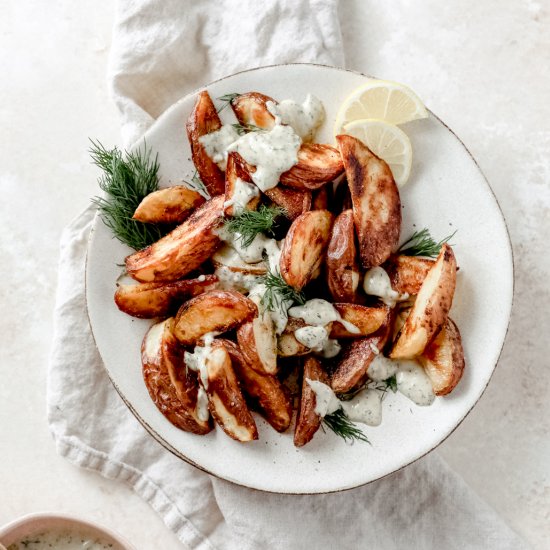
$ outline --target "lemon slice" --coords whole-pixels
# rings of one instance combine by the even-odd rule
[[[341,132],[342,127],[352,121],[362,119],[378,119],[395,124],[401,124],[429,116],[422,102],[412,90],[403,84],[389,81],[377,80],[371,80],[366,84],[356,89],[345,99],[337,115],[335,127],[335,135]]]
[[[409,178],[411,170],[412,160],[412,149],[410,141],[406,134],[398,127],[382,120],[372,119],[364,119],[360,120],[356,120],[345,125],[341,133],[347,134],[355,137],[362,141],[376,155],[388,164],[392,172],[394,178],[398,186],[404,185]]]

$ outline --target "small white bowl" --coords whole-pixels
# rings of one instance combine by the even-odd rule
[[[6,547],[21,540],[25,537],[35,535],[43,531],[51,529],[84,530],[93,534],[100,536],[108,542],[117,544],[124,550],[137,550],[127,540],[117,533],[92,521],[86,520],[69,515],[45,512],[26,515],[0,527],[0,550],[3,550],[2,545]]]

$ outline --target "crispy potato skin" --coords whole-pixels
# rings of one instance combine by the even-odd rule
[[[269,130],[275,125],[275,119],[267,108],[266,103],[269,101],[276,103],[272,98],[263,94],[256,92],[249,92],[238,96],[231,101],[231,106],[240,124],[245,125],[252,125]]]
[[[260,316],[250,321],[242,324],[237,330],[237,339],[241,352],[248,364],[262,374],[276,374],[277,370],[277,342],[274,331],[272,322]]]
[[[370,335],[378,330],[387,321],[389,313],[389,309],[385,307],[369,307],[357,304],[343,303],[334,303],[333,306],[344,320],[349,322],[356,326],[360,331],[358,334],[348,332],[340,322],[334,320],[330,333],[330,337],[339,339],[342,338],[359,338]]]
[[[222,124],[215,107],[207,91],[202,91],[197,96],[195,105],[186,123],[186,130],[192,153],[192,159],[200,177],[212,197],[219,195],[224,193],[225,185],[225,177],[223,172],[211,158],[207,154],[202,144],[200,143],[199,138],[220,129]]]
[[[256,275],[264,275],[267,271],[267,267],[264,261],[254,264],[248,264],[241,259],[232,247],[228,245],[222,245],[211,257],[212,264],[216,267],[225,267],[234,272]]]
[[[210,332],[217,332],[222,333],[232,329],[257,315],[257,307],[253,302],[237,291],[228,291],[214,290],[202,294],[184,303],[179,310],[175,320],[174,334],[181,344],[186,346],[193,345],[204,335]]]
[[[407,293],[411,295],[417,295],[428,272],[434,264],[434,260],[426,258],[421,258],[412,256],[398,255],[392,255],[383,266],[389,276],[393,290],[402,294]]]
[[[331,383],[332,389],[337,393],[345,393],[359,386],[365,382],[367,378],[367,370],[370,364],[377,355],[372,348],[376,347],[381,354],[390,334],[392,323],[393,314],[389,311],[385,324],[373,334],[365,338],[362,338],[351,341],[350,345],[345,349],[332,376]]]
[[[310,349],[296,339],[294,333],[294,331],[307,325],[302,319],[298,318],[289,317],[287,325],[285,329],[278,339],[278,354],[282,357],[288,357],[305,355],[309,353]]]
[[[246,164],[240,155],[235,152],[231,152],[228,156],[225,178],[225,202],[229,201],[233,198],[235,191],[237,179],[240,179],[248,183],[252,182],[249,172],[246,168]],[[247,203],[246,208],[250,210],[255,210],[260,202],[260,196],[253,198]],[[225,214],[229,216],[235,216],[234,206],[230,205],[225,208]]]
[[[344,170],[342,159],[337,149],[327,144],[319,144],[303,143],[298,151],[298,163],[289,170],[281,175],[281,183],[288,187],[301,190],[313,190],[321,188],[322,186],[338,177]]]
[[[126,268],[129,275],[140,282],[171,282],[179,279],[198,267],[211,256],[220,245],[221,241],[214,231],[219,225],[221,221],[224,196],[220,195],[206,202],[197,210],[181,225],[155,243],[131,255],[126,258]]]
[[[220,339],[216,341],[225,346],[231,358],[232,364],[237,376],[241,383],[243,391],[257,404],[262,414],[273,428],[280,432],[284,432],[290,425],[293,409],[289,394],[276,376],[259,373],[257,368],[253,368],[245,358],[238,346],[232,341]]]
[[[118,308],[125,313],[138,318],[152,318],[166,316],[178,304],[184,300],[198,295],[214,288],[218,280],[215,275],[205,275],[203,280],[196,279],[182,280],[171,283],[143,283],[135,285],[119,285],[115,293],[114,299]]]
[[[327,250],[326,261],[326,272],[328,285],[332,296],[335,301],[354,303],[357,299],[357,289],[359,284],[360,276],[356,245],[353,212],[349,208],[338,215],[333,225],[330,239]]]
[[[449,394],[456,386],[462,377],[465,365],[464,354],[461,337],[458,327],[450,317],[447,317],[445,324],[437,335],[428,345],[419,359],[432,383],[433,390],[436,395],[440,396]]]
[[[436,260],[427,274],[419,291],[414,305],[389,356],[394,359],[413,358],[421,354],[425,348],[446,321],[452,302],[456,285],[456,260],[452,249],[448,244],[444,244]]]
[[[307,379],[320,381],[328,385],[330,384],[328,375],[324,370],[319,360],[312,356],[308,356],[304,361],[301,398],[296,423],[294,435],[294,445],[297,447],[302,447],[311,440],[319,428],[322,420],[320,416],[315,412],[316,402],[316,395],[307,383]]]
[[[211,422],[198,420],[196,409],[198,385],[197,378],[186,370],[183,360],[183,353],[171,330],[173,323],[173,318],[169,318],[161,323],[152,326],[145,335],[141,348],[142,366],[144,381],[151,398],[161,413],[175,426],[185,431],[201,435],[209,432],[212,428]]]
[[[303,288],[313,277],[320,267],[323,260],[330,236],[330,232],[333,219],[332,214],[326,210],[313,210],[305,213],[298,217],[292,224],[285,239],[281,254],[280,265],[281,276],[291,286],[299,290]]]
[[[257,427],[244,399],[237,378],[233,369],[231,358],[225,347],[217,345],[213,347],[211,352],[206,359],[206,365],[208,376],[208,386],[206,390],[209,401],[209,409],[213,417],[227,435],[240,442],[246,442],[258,439]]]
[[[311,210],[330,210],[330,202],[329,198],[332,194],[329,190],[329,186],[326,185],[315,191],[312,194],[312,201]]]
[[[377,157],[359,140],[351,136],[340,135],[335,138],[340,148],[352,199],[354,221],[358,237],[361,262],[365,269],[380,265],[387,260],[391,253],[398,243],[401,225],[401,205],[399,193],[390,169],[386,163]]]
[[[285,210],[285,214],[289,219],[294,220],[302,214],[310,210],[312,203],[312,192],[305,190],[297,190],[286,188],[281,186],[277,186],[264,192],[264,193],[271,201]]]
[[[134,213],[133,219],[146,223],[153,223],[170,224],[181,223],[197,208],[206,200],[197,192],[182,186],[173,186],[150,193],[144,198]]]

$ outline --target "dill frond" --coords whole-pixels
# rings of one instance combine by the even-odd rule
[[[339,409],[332,414],[326,415],[323,419],[323,424],[325,425],[337,435],[345,440],[352,443],[356,440],[365,442],[370,444],[370,442],[366,436],[349,418],[346,414],[343,409]]]
[[[251,124],[245,124],[236,123],[232,124],[232,126],[240,136],[250,132],[264,131],[264,129],[258,126]]]
[[[426,227],[420,231],[415,231],[412,236],[399,247],[398,252],[401,254],[409,256],[421,256],[433,258],[437,257],[443,244],[448,243],[451,238],[456,234],[456,231],[450,235],[438,242],[437,242],[432,238],[428,229]]]
[[[93,164],[99,167],[103,172],[98,181],[100,188],[106,193],[105,197],[95,197],[91,200],[98,207],[102,220],[111,230],[118,240],[137,250],[144,248],[161,238],[164,234],[160,227],[154,224],[140,222],[132,219],[133,214],[145,196],[158,189],[158,173],[159,167],[157,155],[151,159],[151,153],[145,146],[133,152],[122,152],[116,147],[109,151],[98,141],[90,140],[92,145],[89,150]]]
[[[196,169],[190,181],[186,180],[182,180],[186,187],[198,193],[207,200],[211,199],[211,196],[208,191],[205,185],[199,176]]]
[[[273,230],[276,226],[276,218],[284,214],[285,210],[279,207],[269,207],[262,205],[256,210],[245,210],[238,215],[225,221],[224,228],[231,233],[238,233],[240,242],[243,247],[248,247],[259,233],[263,233],[272,234]]]
[[[224,95],[217,98],[217,100],[223,102],[223,105],[216,111],[219,113],[224,109],[237,97],[241,95],[240,93],[229,93]]]
[[[270,311],[281,308],[284,302],[297,303],[302,306],[307,301],[303,292],[298,291],[286,283],[280,274],[275,274],[268,270],[267,274],[258,280],[266,286],[266,290],[261,299],[261,305]]]

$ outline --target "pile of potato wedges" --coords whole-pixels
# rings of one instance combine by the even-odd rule
[[[229,437],[242,442],[258,439],[258,432],[252,411],[258,411],[279,433],[288,430],[297,409],[294,437],[296,447],[309,442],[323,421],[315,412],[315,396],[305,379],[323,381],[338,394],[353,391],[368,382],[367,367],[380,352],[394,359],[416,358],[424,368],[437,395],[446,395],[459,383],[465,364],[459,329],[448,316],[455,290],[457,266],[452,248],[445,243],[436,260],[396,254],[401,235],[401,205],[399,192],[389,167],[356,138],[339,134],[336,146],[303,142],[299,150],[297,164],[280,176],[280,184],[250,201],[245,208],[256,209],[262,204],[282,206],[285,217],[278,226],[283,241],[279,269],[286,284],[310,298],[319,297],[332,302],[340,317],[358,327],[358,333],[351,333],[337,320],[325,327],[343,350],[330,361],[318,356],[295,338],[294,331],[306,325],[301,319],[291,318],[280,336],[258,301],[239,291],[220,288],[215,268],[224,267],[235,273],[260,276],[267,270],[263,264],[230,263],[217,229],[234,213],[226,203],[232,199],[237,177],[249,183],[255,170],[236,153],[229,153],[225,173],[206,153],[198,138],[223,126],[208,91],[200,92],[186,126],[194,165],[211,198],[207,199],[185,186],[168,187],[147,195],[135,213],[135,219],[149,223],[178,225],[157,242],[126,257],[126,270],[136,284],[119,284],[114,295],[118,309],[137,318],[156,319],[142,343],[142,368],[146,386],[159,411],[177,428],[200,435],[209,433],[217,423]],[[274,99],[253,91],[233,98],[231,106],[239,124],[269,129],[275,122],[265,103]],[[410,298],[392,308],[363,292],[361,283],[366,270],[381,265],[389,276],[393,290]],[[205,345],[204,336],[214,334],[202,375],[185,364],[185,353]],[[208,416],[201,409],[202,394],[206,393]],[[300,384],[288,382],[297,376]]]

